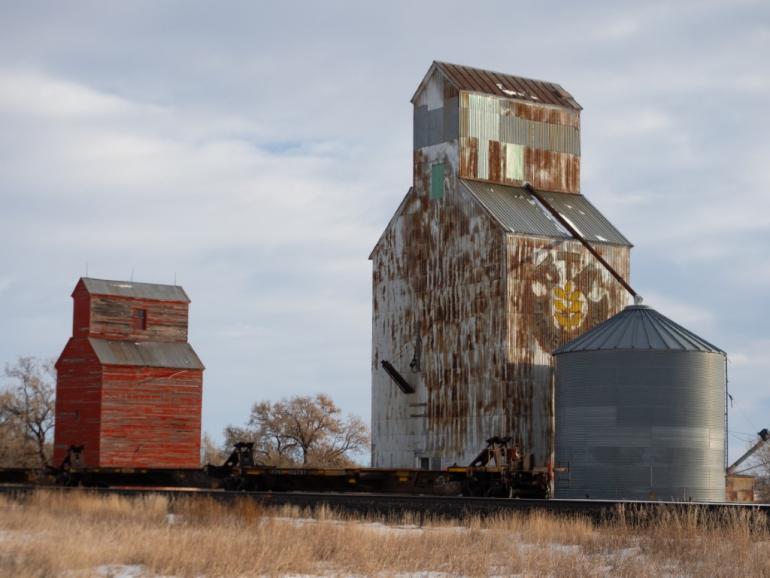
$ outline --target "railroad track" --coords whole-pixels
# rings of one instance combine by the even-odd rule
[[[702,513],[718,516],[752,512],[767,516],[770,511],[770,504],[662,502],[540,499],[515,499],[384,494],[285,492],[229,492],[221,490],[171,488],[89,488],[0,484],[0,494],[20,497],[41,491],[97,495],[118,495],[132,497],[151,495],[161,495],[173,500],[197,497],[203,497],[234,504],[242,500],[252,500],[266,506],[294,506],[311,509],[326,507],[334,510],[360,514],[397,515],[409,512],[417,513],[421,518],[426,515],[459,518],[471,515],[490,515],[512,512],[530,513],[543,512],[564,516],[585,516],[595,521],[612,520],[624,517],[629,520],[654,519],[665,512],[698,510]]]

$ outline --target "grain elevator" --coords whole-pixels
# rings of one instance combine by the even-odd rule
[[[372,403],[372,465],[376,467],[412,467],[437,468],[469,462],[490,436],[509,436],[538,466],[553,464],[555,435],[551,352],[621,311],[627,305],[628,294],[619,281],[563,226],[565,222],[578,231],[622,278],[628,280],[631,244],[580,191],[580,105],[558,84],[434,61],[412,97],[414,114],[413,183],[370,254],[373,266]],[[530,182],[562,219],[557,219],[524,187]]]

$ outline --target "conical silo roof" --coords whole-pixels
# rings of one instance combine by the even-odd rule
[[[606,321],[558,348],[553,355],[572,352],[610,350],[649,350],[672,351],[690,351],[725,354],[720,349],[646,305],[631,305]]]

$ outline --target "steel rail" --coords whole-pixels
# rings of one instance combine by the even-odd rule
[[[697,510],[714,515],[752,512],[766,515],[770,513],[770,504],[639,501],[572,500],[556,499],[514,499],[467,497],[442,497],[421,495],[288,492],[231,492],[220,490],[169,488],[94,488],[0,484],[0,494],[19,497],[43,491],[93,495],[118,495],[130,497],[161,495],[173,500],[205,497],[219,502],[236,504],[243,500],[251,500],[268,507],[293,506],[314,510],[323,507],[345,512],[362,514],[397,515],[409,512],[417,513],[421,520],[427,515],[451,518],[461,518],[472,515],[478,516],[497,515],[512,512],[528,513],[545,512],[561,516],[584,516],[596,521],[609,521],[623,518],[627,520],[649,520],[664,512]]]

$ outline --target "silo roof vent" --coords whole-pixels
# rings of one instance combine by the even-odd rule
[[[619,313],[580,336],[557,349],[553,355],[572,352],[608,350],[650,350],[673,351],[695,351],[725,354],[723,351],[650,307],[643,305],[630,305]]]

